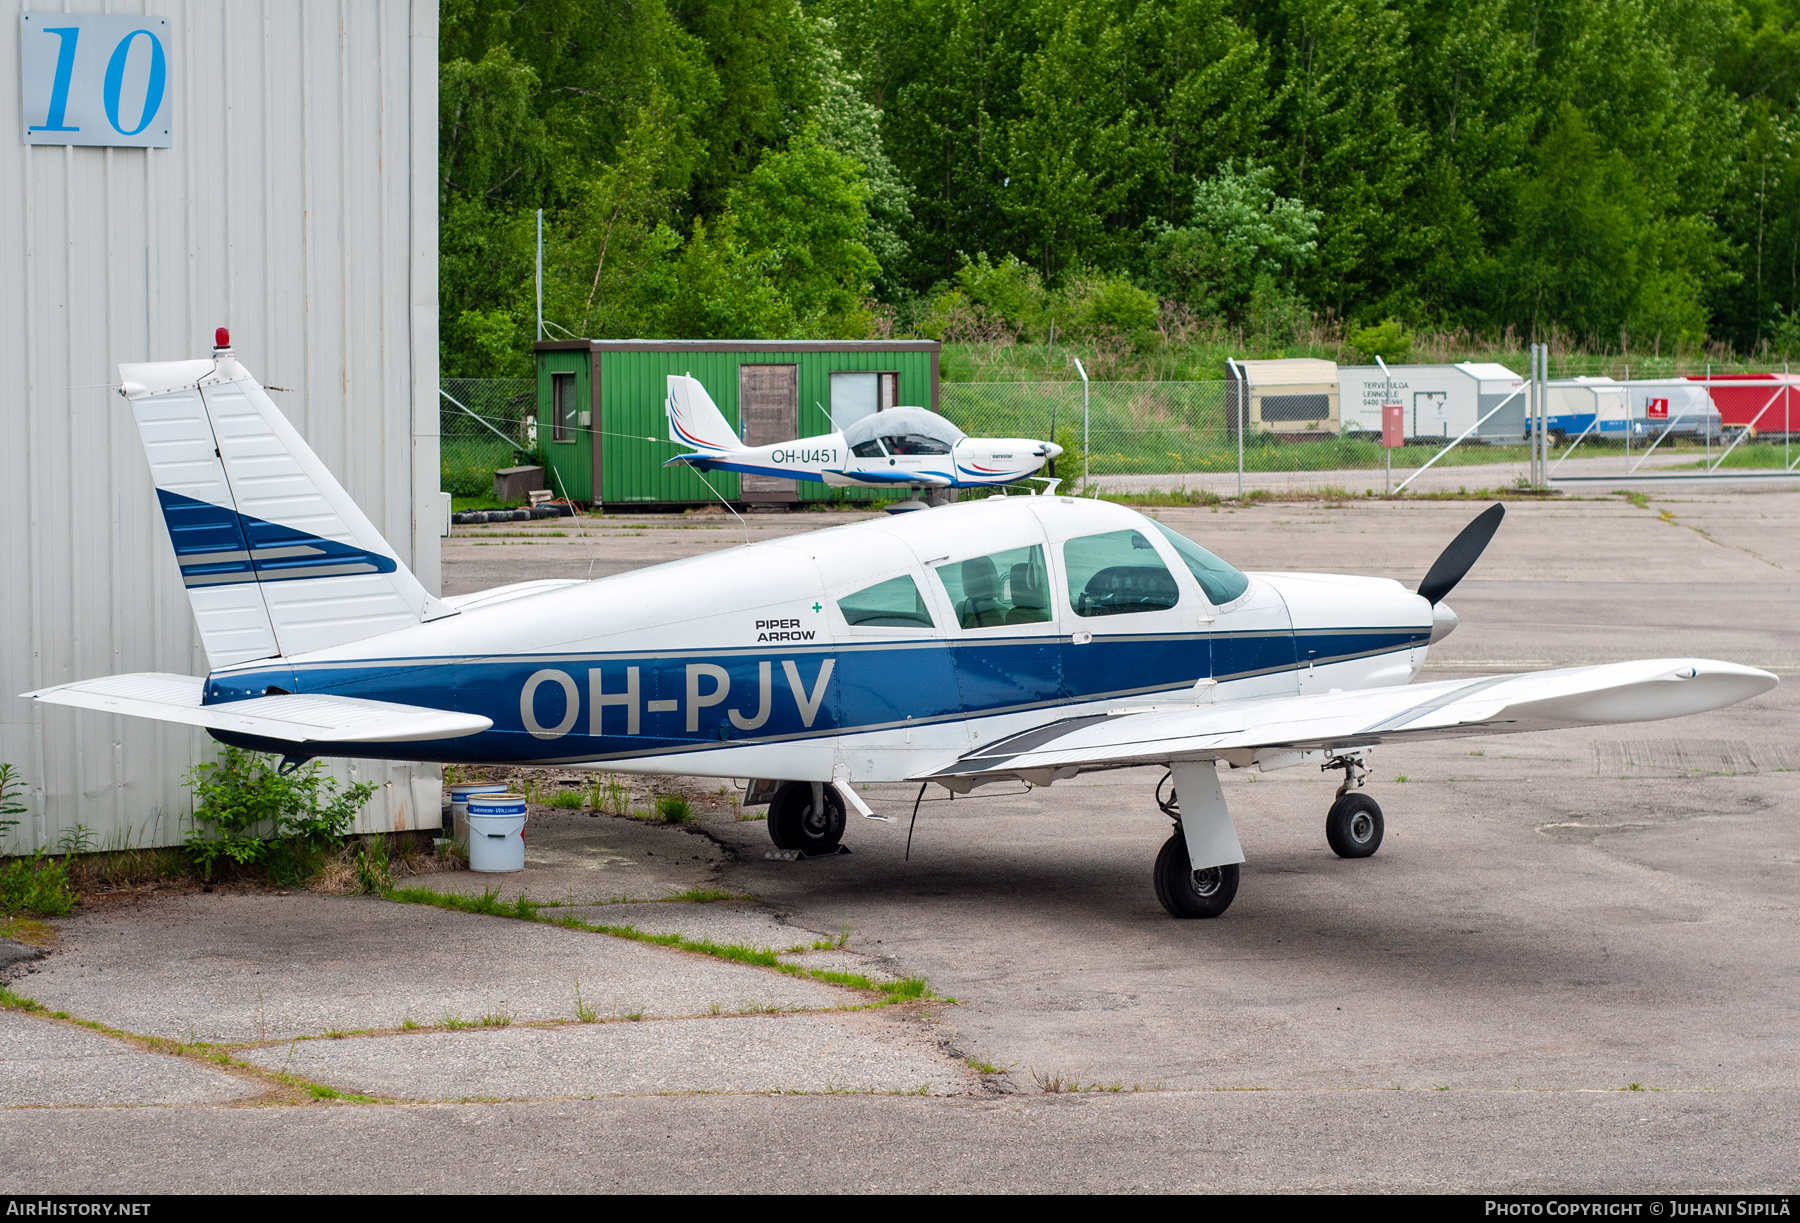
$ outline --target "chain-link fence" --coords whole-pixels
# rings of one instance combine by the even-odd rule
[[[1474,436],[1442,454],[1443,442],[1420,441],[1386,452],[1370,432],[1338,436],[1246,430],[1240,449],[1227,382],[1075,382],[945,382],[940,385],[939,411],[971,436],[1052,439],[1066,449],[1056,469],[1068,488],[1090,482],[1110,491],[1187,490],[1231,494],[1241,483],[1244,490],[1304,487],[1383,490],[1432,464],[1413,489],[1508,486],[1525,479],[1531,467],[1526,445],[1491,445]],[[444,379],[441,406],[442,489],[462,498],[490,495],[496,468],[539,461],[536,421],[536,383],[529,379]],[[1564,443],[1549,448],[1550,461],[1573,449],[1554,478],[1614,476],[1642,461],[1644,444],[1594,434],[1573,448]],[[1739,434],[1729,429],[1723,440],[1700,437],[1666,440],[1647,466],[1664,472],[1730,474],[1718,459]],[[1748,444],[1731,451],[1729,468],[1754,465],[1795,470],[1797,448],[1784,436],[1774,444]]]
[[[1533,470],[1526,441],[1489,441],[1475,431],[1446,449],[1455,436],[1414,438],[1388,452],[1374,432],[1280,432],[1248,426],[1241,446],[1230,415],[1237,410],[1227,382],[1093,382],[1086,385],[1086,442],[1084,446],[1084,384],[1077,382],[940,384],[940,411],[969,435],[1052,439],[1065,448],[1056,470],[1069,489],[1088,483],[1110,492],[1197,491],[1229,495],[1241,490],[1334,489],[1378,492],[1405,486],[1416,492],[1507,487],[1525,483]],[[1645,455],[1662,422],[1643,436],[1594,432],[1564,437],[1554,416],[1547,417],[1546,463],[1554,480],[1612,479],[1628,473],[1657,478],[1730,477],[1752,467],[1771,474],[1800,473],[1800,447],[1782,410],[1765,409],[1784,393],[1775,381],[1712,385],[1712,399],[1731,393],[1745,398],[1750,411],[1765,406],[1754,426],[1730,423],[1662,439],[1653,454]],[[1800,404],[1800,379],[1791,395]]]
[[[1329,484],[1337,473],[1344,473],[1343,484],[1381,487],[1390,457],[1373,434],[1332,435],[1246,430],[1242,446],[1227,414],[1232,410],[1227,381],[1198,382],[1093,382],[1085,386],[1081,383],[942,383],[939,410],[971,436],[1047,438],[1065,447],[1057,474],[1073,484],[1084,479],[1116,491],[1158,488],[1229,491],[1242,470],[1248,487],[1271,487],[1284,481]],[[1439,459],[1439,466],[1482,466],[1481,476],[1491,478],[1496,467],[1505,484],[1529,460],[1525,446],[1495,446],[1473,439]],[[1397,447],[1390,456],[1395,479],[1426,464],[1443,446],[1439,443]]]
[[[492,495],[494,470],[538,460],[536,386],[533,379],[469,379],[447,378],[441,381],[440,434],[441,490],[458,497],[483,497]]]

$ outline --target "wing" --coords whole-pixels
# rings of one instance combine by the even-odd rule
[[[292,742],[399,742],[463,737],[489,729],[493,722],[486,717],[394,703],[325,695],[288,694],[203,706],[204,678],[160,673],[118,675],[56,686],[21,695],[50,703],[185,724]]]
[[[1716,709],[1770,690],[1779,680],[1767,671],[1711,660],[1659,659],[1323,695],[1293,697],[1217,705],[1130,706],[1044,726],[983,747],[928,777],[979,782],[1017,776],[1038,784],[1085,769],[1221,758],[1237,766],[1278,764],[1283,756],[1318,750],[1343,751],[1388,742],[1658,720]]]

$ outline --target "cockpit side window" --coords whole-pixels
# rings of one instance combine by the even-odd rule
[[[865,458],[877,458],[886,457],[879,438],[874,438],[854,445],[851,449],[854,456]]]
[[[837,604],[847,623],[854,626],[882,626],[935,628],[934,622],[914,579],[908,575],[903,575],[840,598]]]
[[[973,629],[1048,622],[1051,618],[1048,593],[1048,576],[1043,546],[1033,545],[937,566],[936,571],[955,609],[961,628]]]
[[[951,447],[946,443],[935,438],[919,434],[904,434],[885,438],[889,451],[896,455],[946,455],[951,453]]]
[[[1127,530],[1072,538],[1063,545],[1070,603],[1076,614],[1085,618],[1167,610],[1179,602],[1179,587],[1148,538],[1141,531]]]
[[[1152,520],[1153,524],[1175,549],[1214,606],[1221,606],[1239,598],[1248,588],[1249,580],[1247,576],[1199,545],[1159,522]]]

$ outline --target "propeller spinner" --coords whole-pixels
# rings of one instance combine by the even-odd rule
[[[1475,564],[1496,532],[1505,514],[1504,505],[1496,503],[1472,520],[1433,563],[1417,591],[1431,604],[1437,604],[1452,590]]]

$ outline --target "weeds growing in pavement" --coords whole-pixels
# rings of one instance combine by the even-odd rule
[[[593,1007],[585,1003],[582,996],[579,978],[576,978],[574,983],[575,1001],[575,1009],[578,1020],[583,1023],[593,1023],[597,1021],[599,1012]]]
[[[695,887],[679,892],[672,893],[660,899],[670,902],[708,903],[722,901],[749,899],[743,895],[720,889],[701,887]]]
[[[656,799],[655,807],[657,816],[665,823],[677,824],[684,823],[692,817],[692,806],[687,798],[677,795],[664,795]]]
[[[35,1013],[44,1013],[46,1009],[42,1004],[33,999],[20,995],[5,986],[0,986],[0,1008],[11,1010],[20,1010]]]
[[[580,791],[572,789],[563,789],[554,795],[549,804],[552,808],[568,810],[581,809],[584,805],[584,796]]]
[[[936,999],[954,1004],[955,999],[934,994],[925,978],[915,975],[888,982],[876,982],[863,974],[805,967],[783,963],[774,948],[719,942],[709,938],[692,939],[678,933],[651,933],[629,924],[595,924],[568,914],[552,917],[539,915],[539,909],[552,907],[531,902],[521,895],[510,905],[499,902],[496,888],[489,888],[479,897],[441,893],[427,887],[395,889],[386,895],[390,900],[539,922],[683,950],[883,995],[884,1004]]]
[[[629,807],[629,793],[627,788],[614,774],[606,774],[602,780],[594,782],[590,788],[589,804],[597,812],[612,815],[625,815]]]

